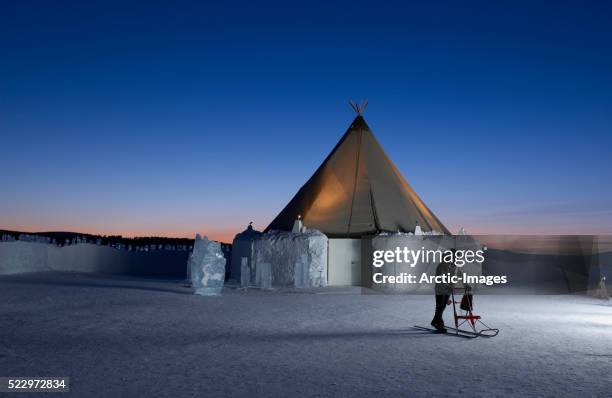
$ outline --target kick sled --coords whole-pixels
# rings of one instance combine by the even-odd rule
[[[499,329],[490,327],[483,321],[481,316],[474,314],[473,305],[473,295],[470,287],[466,286],[461,288],[453,288],[450,301],[453,306],[453,311],[454,327],[446,327],[447,331],[446,335],[469,338],[484,337],[490,338],[498,335]],[[439,333],[436,329],[420,326],[413,327],[422,330],[427,330]],[[464,293],[460,301],[456,301],[455,296],[455,291]]]
[[[478,337],[494,337],[498,335],[499,329],[491,327],[484,323],[480,315],[475,315],[473,309],[473,296],[470,285],[460,288],[453,288],[451,295],[452,304],[453,306],[454,328],[448,328],[451,332],[468,334],[472,334]],[[463,293],[460,303],[455,300],[455,291],[459,291]],[[459,312],[457,309],[457,304],[459,304]]]

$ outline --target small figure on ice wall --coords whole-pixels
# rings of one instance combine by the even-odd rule
[[[192,286],[195,294],[204,295],[219,295],[224,285],[226,260],[219,242],[211,241],[205,236],[203,240],[197,233],[194,243],[193,252],[189,261],[189,273],[191,277]]]
[[[596,295],[597,295],[597,297],[605,300],[609,300],[609,295],[607,291],[606,284],[606,277],[602,276],[599,283]]]

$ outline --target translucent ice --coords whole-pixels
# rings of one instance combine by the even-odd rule
[[[197,234],[194,244],[193,252],[190,260],[191,266],[191,275],[192,285],[196,294],[203,295],[215,295],[220,293],[224,283],[226,260],[223,254],[220,243],[214,241],[210,241],[207,237],[202,238]]]

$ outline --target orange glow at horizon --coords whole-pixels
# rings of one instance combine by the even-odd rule
[[[126,238],[143,237],[160,237],[193,239],[197,233],[210,239],[225,243],[231,243],[235,235],[245,229],[246,225],[238,225],[231,227],[198,230],[180,229],[128,229],[124,230],[118,229],[106,229],[90,228],[73,225],[36,225],[4,224],[0,226],[0,230],[5,230],[29,233],[52,232],[70,232],[103,236],[120,235]],[[471,227],[466,226],[466,233],[473,235],[569,235],[577,234],[588,235],[609,235],[610,231],[597,229],[590,231],[581,230],[577,231],[565,230],[556,230],[552,228],[535,228],[527,226],[520,228],[495,228],[486,224],[476,224]],[[454,223],[446,226],[454,233],[459,230],[460,226]],[[263,230],[266,226],[262,226],[257,230]]]

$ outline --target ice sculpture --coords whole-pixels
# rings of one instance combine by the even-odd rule
[[[195,294],[204,295],[216,295],[220,293],[224,283],[226,260],[223,254],[220,243],[209,240],[206,236],[202,239],[200,235],[196,235],[193,251],[190,261],[191,267],[191,279]]]

